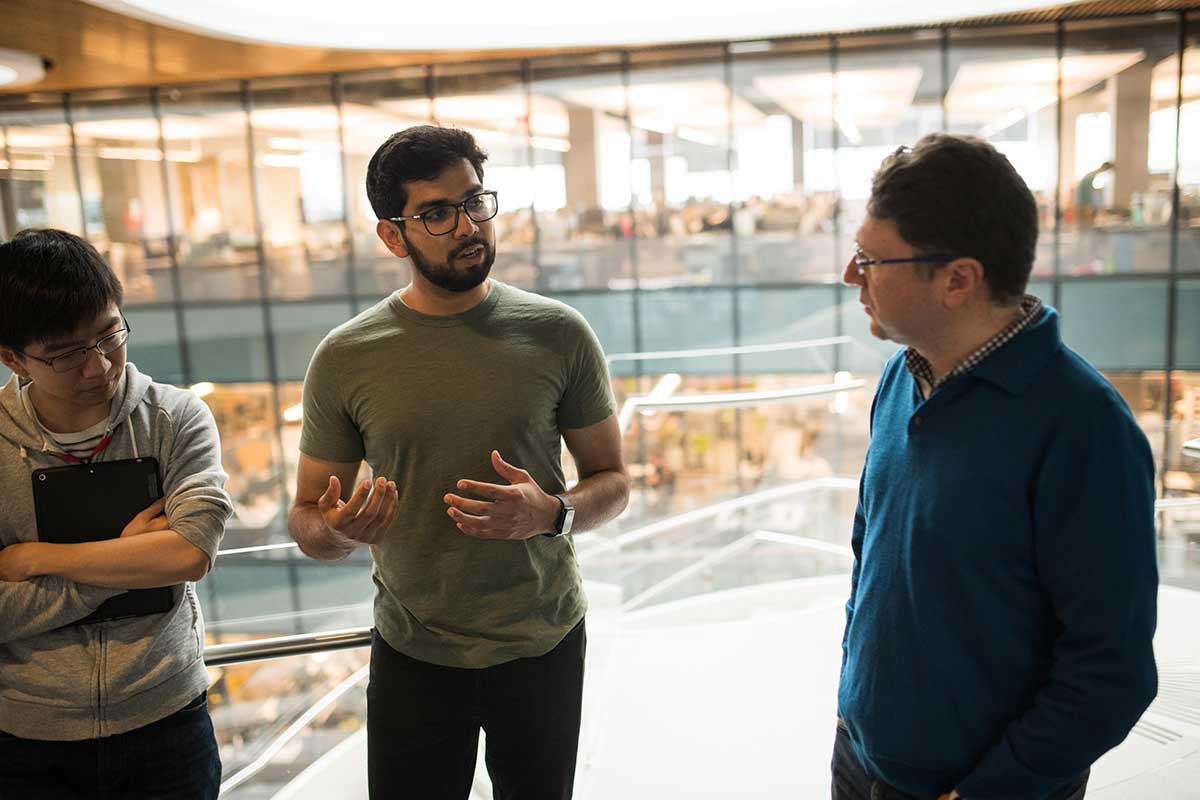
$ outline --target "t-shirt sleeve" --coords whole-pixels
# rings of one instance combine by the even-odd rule
[[[558,410],[558,425],[560,429],[575,429],[587,427],[605,420],[615,412],[615,402],[604,352],[594,332],[581,314],[573,309],[568,309],[563,318],[563,340],[565,344],[567,380]]]
[[[310,363],[304,380],[302,404],[303,413],[302,430],[299,448],[302,453],[318,460],[339,463],[357,463],[363,459],[365,451],[361,433],[343,397],[343,384],[335,350],[327,337],[318,347]]]

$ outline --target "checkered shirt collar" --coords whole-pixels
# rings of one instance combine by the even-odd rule
[[[990,355],[1007,343],[1028,327],[1041,318],[1044,308],[1041,299],[1031,295],[1025,295],[1020,304],[1022,316],[968,356],[952,370],[935,383],[931,366],[927,359],[911,347],[906,348],[904,356],[906,369],[914,376],[935,389],[947,380],[971,371]]]

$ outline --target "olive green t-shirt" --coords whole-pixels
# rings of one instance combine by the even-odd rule
[[[535,537],[525,541],[485,541],[465,535],[455,527],[442,498],[462,479],[507,484],[493,469],[489,453],[495,448],[508,463],[526,469],[546,493],[563,492],[560,431],[593,425],[613,415],[614,403],[603,351],[583,316],[567,305],[493,281],[487,299],[465,313],[447,317],[427,316],[405,306],[397,293],[330,332],[313,355],[304,383],[301,452],[331,463],[366,460],[376,475],[396,481],[400,510],[381,543],[372,547],[376,629],[389,645],[412,658],[446,666],[479,668],[549,652],[584,615],[586,603],[571,537]]]

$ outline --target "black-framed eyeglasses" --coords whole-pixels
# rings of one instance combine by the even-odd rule
[[[853,257],[853,261],[860,276],[865,275],[867,266],[879,265],[913,263],[945,263],[955,260],[956,256],[938,254],[934,255],[919,256],[908,258],[879,259],[871,258],[857,245]]]
[[[430,235],[437,236],[449,234],[458,227],[460,211],[466,213],[469,219],[476,223],[483,223],[495,217],[498,212],[497,191],[485,191],[469,197],[459,203],[433,206],[420,214],[387,218],[391,222],[399,223],[410,220],[421,220]]]
[[[82,366],[88,359],[93,350],[103,355],[109,355],[125,345],[132,331],[122,314],[122,320],[124,328],[100,338],[90,346],[71,351],[48,359],[41,358],[21,351],[22,356],[27,357],[48,365],[57,373],[65,373]]]

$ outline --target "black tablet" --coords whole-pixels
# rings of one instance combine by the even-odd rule
[[[33,493],[39,541],[68,544],[117,538],[132,519],[162,495],[157,458],[138,458],[90,464],[77,464],[35,470],[32,475]],[[172,587],[128,591],[109,599],[80,623],[90,623],[126,617],[167,612],[172,606]]]

